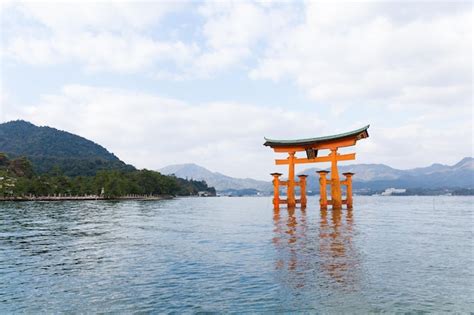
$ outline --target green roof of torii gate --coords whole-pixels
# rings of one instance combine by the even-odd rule
[[[265,137],[264,139],[266,140],[264,144],[265,146],[276,147],[299,146],[309,146],[314,145],[320,143],[328,142],[336,140],[340,140],[348,138],[355,138],[357,140],[369,137],[367,130],[370,125],[366,126],[356,130],[339,134],[327,136],[311,138],[291,140],[280,140],[270,139]]]

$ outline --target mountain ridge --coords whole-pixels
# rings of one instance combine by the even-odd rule
[[[22,120],[16,120],[0,124],[0,152],[5,152],[8,156],[15,157],[24,156],[33,162],[36,172],[40,174],[51,172],[54,168],[59,167],[64,174],[72,176],[81,175],[93,175],[99,170],[107,169],[136,170],[133,166],[127,164],[119,159],[119,158],[102,146],[84,137],[54,128],[46,126],[37,126],[29,122]]]
[[[381,163],[366,163],[346,165],[340,165],[339,170],[342,178],[342,172],[353,172],[357,174],[353,178],[354,184],[354,188],[362,189],[383,190],[390,187],[401,188],[423,188],[427,189],[448,187],[465,188],[473,188],[474,168],[474,159],[471,157],[465,157],[457,163],[451,166],[438,163],[434,163],[426,167],[421,167],[405,170],[397,169]],[[188,177],[200,180],[204,180],[210,185],[215,187],[219,191],[231,189],[255,189],[262,192],[270,192],[272,189],[271,181],[261,181],[249,178],[236,178],[225,175],[218,172],[213,172],[201,166],[194,163],[173,164],[158,170],[164,174],[173,174],[178,177]],[[307,181],[308,190],[319,191],[319,179],[315,172],[322,169],[313,167],[298,173],[309,175]],[[194,172],[188,172],[190,168]]]
[[[11,157],[25,156],[32,161],[36,172],[40,174],[56,171],[58,166],[65,175],[71,176],[84,175],[94,175],[97,171],[111,169],[125,171],[136,170],[133,166],[127,164],[99,144],[80,136],[54,128],[45,126],[38,126],[22,120],[0,123],[0,151]],[[474,158],[466,157],[453,165],[434,163],[428,166],[404,170],[397,169],[384,164],[362,164],[340,165],[339,172],[352,172],[356,173],[353,179],[355,189],[367,189],[378,190],[392,187],[397,188],[422,188],[427,189],[448,187],[473,188],[474,168]],[[232,190],[272,192],[271,180],[265,181],[248,178],[236,178],[217,172],[211,171],[194,163],[170,165],[159,170],[162,174],[173,174],[177,177],[204,180],[219,191]],[[313,167],[300,172],[308,175],[308,190],[319,191],[319,182],[316,173],[319,168]]]
[[[268,191],[272,188],[269,182],[248,178],[236,178],[217,172],[213,172],[201,166],[194,163],[185,163],[183,164],[177,164],[171,165],[158,169],[160,173],[167,175],[173,174],[178,177],[187,178],[192,178],[198,180],[205,180],[208,185],[215,187],[218,191],[222,191],[232,189],[236,190],[255,189],[261,191]]]
[[[421,188],[425,189],[446,188],[468,188],[472,189],[474,186],[474,159],[471,157],[465,157],[455,164],[450,166],[438,163],[434,163],[426,167],[421,167],[405,170],[396,169],[384,164],[361,164],[343,165],[339,166],[340,177],[343,178],[342,173],[347,172],[351,172],[355,173],[353,181],[355,189],[362,189],[381,190],[392,187],[397,188]],[[307,186],[309,190],[319,191],[319,180],[314,173],[320,169],[313,167],[300,172],[309,175]]]

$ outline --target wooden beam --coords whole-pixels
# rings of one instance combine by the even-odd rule
[[[336,140],[324,142],[316,144],[303,146],[299,145],[295,146],[287,146],[289,147],[282,146],[272,147],[275,153],[280,153],[297,152],[306,151],[306,149],[311,148],[316,150],[335,149],[342,147],[354,146],[356,143],[356,138],[350,138],[348,139]]]
[[[331,162],[331,157],[329,156],[325,156],[321,157],[318,157],[313,159],[301,158],[295,158],[294,161],[295,164],[311,163],[324,162]],[[350,153],[352,154],[343,154],[337,155],[337,161],[355,160],[355,153]],[[275,162],[276,165],[285,165],[289,164],[289,159],[276,159]]]
[[[304,151],[307,149],[304,147],[275,147],[273,148],[274,152],[279,153],[284,153],[293,152]]]

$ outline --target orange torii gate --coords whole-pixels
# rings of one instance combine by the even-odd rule
[[[320,179],[320,204],[321,208],[326,208],[330,204],[334,210],[342,208],[342,204],[346,204],[348,208],[352,208],[352,177],[353,173],[344,173],[346,180],[340,181],[337,165],[338,161],[355,160],[355,153],[345,154],[340,154],[336,151],[342,147],[346,147],[355,145],[357,141],[369,137],[368,132],[369,125],[353,131],[335,135],[314,138],[294,140],[276,140],[265,138],[266,142],[263,144],[270,147],[277,153],[288,153],[287,159],[275,159],[276,165],[289,165],[288,178],[286,181],[279,180],[281,173],[272,173],[274,188],[274,196],[273,203],[275,208],[279,208],[280,203],[286,203],[288,207],[295,207],[298,202],[302,207],[306,207],[306,179],[307,175],[299,175],[299,181],[295,181],[295,164],[325,162],[331,162],[331,179],[325,178],[329,171],[319,171]],[[279,192],[279,186],[287,186],[287,200],[280,199]],[[341,185],[347,186],[346,199],[342,201]],[[299,186],[301,193],[300,199],[295,199],[295,186]],[[331,200],[327,199],[326,185],[331,185]],[[318,156],[319,150],[331,150],[327,156]],[[296,157],[296,152],[302,152],[306,152],[306,158],[302,158]]]

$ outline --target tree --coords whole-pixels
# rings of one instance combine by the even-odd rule
[[[31,178],[34,174],[32,163],[25,157],[21,157],[10,161],[9,167],[8,168],[16,175],[20,177],[24,177]]]
[[[158,195],[162,194],[175,195],[194,195],[201,191],[216,192],[213,188],[209,188],[205,182],[183,179],[172,176],[166,176],[154,171],[144,169],[132,171],[102,170],[93,176],[81,176],[71,177],[64,175],[58,164],[48,174],[35,176],[32,164],[29,160],[23,157],[9,161],[5,154],[0,153],[0,196],[22,196],[30,194],[41,196],[60,194],[82,195],[87,194],[100,195],[103,189],[105,198],[114,198],[132,194]]]
[[[9,167],[8,166],[10,162],[7,155],[4,153],[0,152],[0,167],[3,168]]]

